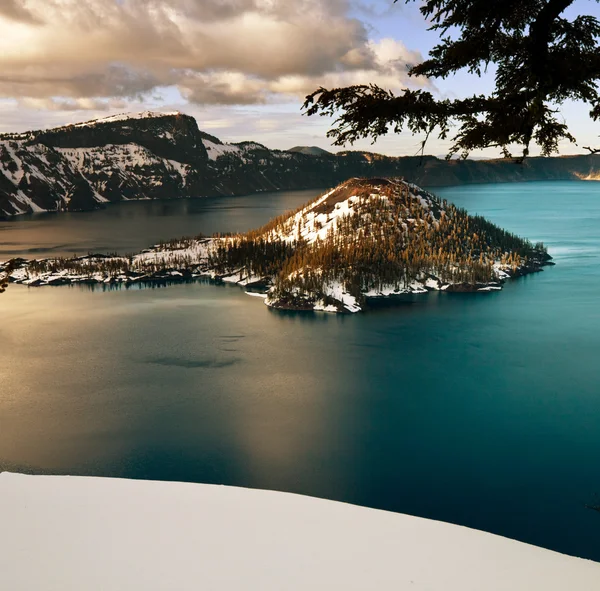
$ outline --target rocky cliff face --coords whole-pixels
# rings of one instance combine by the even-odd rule
[[[200,131],[194,118],[178,113],[144,113],[136,115],[123,115],[47,130],[0,135],[0,217],[30,212],[95,209],[104,203],[132,199],[164,199],[241,194],[282,189],[300,189],[333,186],[351,177],[362,176],[402,176],[425,187],[471,183],[558,179],[592,179],[600,176],[600,155],[559,158],[531,158],[521,165],[503,160],[483,161],[446,161],[431,157],[390,157],[369,153],[350,151],[335,154],[303,147],[287,151],[271,150],[260,144],[252,142],[225,144],[215,137]]]

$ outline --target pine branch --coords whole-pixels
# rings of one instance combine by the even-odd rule
[[[561,16],[575,0],[504,0],[500,2],[485,0],[424,0],[420,8],[421,13],[431,23],[430,30],[440,31],[440,43],[431,50],[429,58],[411,69],[409,75],[444,78],[464,69],[479,77],[491,63],[496,65],[496,89],[489,95],[456,100],[438,99],[429,91],[404,89],[398,96],[375,85],[367,85],[330,89],[321,88],[307,96],[303,107],[307,115],[317,114],[337,117],[327,136],[334,139],[334,145],[344,145],[369,136],[373,141],[390,132],[398,133],[404,130],[427,137],[436,132],[443,141],[455,132],[448,156],[459,153],[465,158],[472,150],[496,146],[511,158],[510,145],[522,145],[521,161],[529,155],[530,144],[534,142],[540,146],[543,156],[557,153],[560,141],[576,142],[565,123],[558,118],[557,106],[569,98],[593,105],[589,116],[594,120],[600,119],[600,96],[598,90],[600,75],[600,22],[592,15],[580,15],[570,22]]]

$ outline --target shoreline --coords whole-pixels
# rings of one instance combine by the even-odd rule
[[[518,268],[513,272],[502,271],[503,276],[497,280],[486,283],[465,283],[445,284],[428,279],[424,283],[413,284],[407,288],[393,289],[378,292],[373,290],[362,294],[362,305],[353,310],[345,308],[343,301],[338,300],[326,305],[315,293],[313,297],[292,303],[281,301],[269,301],[269,291],[273,281],[269,278],[255,278],[246,276],[239,270],[232,273],[218,274],[212,269],[196,270],[173,267],[150,273],[132,272],[109,276],[102,276],[97,273],[93,276],[84,276],[63,271],[27,279],[22,272],[33,262],[23,259],[13,259],[0,263],[0,274],[10,263],[19,265],[9,275],[9,284],[32,288],[47,287],[86,286],[92,290],[105,290],[162,287],[206,281],[215,285],[235,285],[244,290],[247,295],[263,298],[266,306],[275,310],[302,312],[320,312],[351,314],[376,308],[384,302],[390,305],[401,304],[403,298],[435,292],[458,293],[476,293],[487,294],[502,290],[504,283],[544,271],[544,267],[556,265],[548,254],[548,259]],[[92,254],[76,258],[81,262],[124,258],[98,254]],[[139,254],[169,252],[149,249]],[[52,261],[55,259],[43,259],[43,261]],[[20,273],[15,278],[15,271]],[[232,278],[238,275],[238,280]],[[432,287],[437,282],[438,287]]]

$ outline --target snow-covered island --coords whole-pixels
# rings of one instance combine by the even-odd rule
[[[533,244],[501,229],[479,216],[473,216],[411,183],[398,179],[351,179],[297,210],[274,219],[261,228],[237,235],[175,239],[130,256],[90,255],[67,259],[24,260],[16,259],[0,264],[0,273],[8,271],[10,281],[30,286],[59,285],[76,283],[117,284],[190,281],[201,276],[245,286],[249,293],[263,295],[267,305],[276,308],[352,313],[362,311],[371,299],[422,293],[433,290],[464,292],[500,290],[507,279],[542,270],[551,260],[543,244]]]
[[[221,590],[272,591],[279,590],[418,591],[589,591],[600,588],[600,565],[472,529],[426,519],[286,493],[199,484],[59,476],[28,476],[3,472],[0,477],[0,589],[14,591]]]

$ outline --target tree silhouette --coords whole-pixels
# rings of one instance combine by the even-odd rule
[[[600,22],[592,15],[578,15],[570,21],[563,13],[575,0],[425,0],[419,10],[431,24],[430,30],[439,32],[440,42],[432,50],[428,59],[410,69],[409,75],[444,79],[463,69],[478,77],[491,66],[495,66],[495,90],[489,95],[477,95],[456,99],[437,99],[428,91],[406,89],[398,96],[373,84],[331,89],[320,88],[307,97],[304,106],[307,114],[337,115],[334,126],[328,133],[336,145],[343,145],[365,137],[375,139],[391,130],[396,133],[405,129],[413,133],[425,133],[426,139],[437,130],[440,139],[451,138],[453,143],[448,156],[459,153],[464,159],[474,149],[499,147],[506,157],[511,157],[509,146],[516,144],[522,147],[521,160],[527,156],[532,142],[540,145],[543,156],[557,153],[560,140],[576,141],[559,115],[558,108],[566,99],[580,100],[590,106],[590,117],[594,120],[600,119],[600,107],[597,83],[600,78]]]

